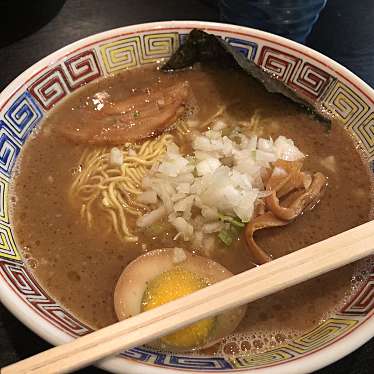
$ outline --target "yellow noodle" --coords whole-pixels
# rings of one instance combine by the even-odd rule
[[[81,206],[80,213],[81,217],[84,217],[86,210],[86,204],[82,204]]]
[[[183,137],[190,132],[190,130],[188,126],[185,122],[181,122],[176,128],[176,133],[179,137]]]
[[[222,105],[218,108],[217,112],[212,115],[205,121],[201,124],[200,123],[199,128],[204,128],[211,123],[215,119],[223,114],[227,108],[227,106],[226,105]]]
[[[146,166],[152,165],[154,162],[154,160],[147,160],[143,158],[136,156],[129,156],[128,159],[128,161],[138,162],[139,163]]]
[[[124,176],[108,177],[104,180],[102,184],[103,186],[107,184],[109,185],[110,183],[115,182],[120,182],[127,181],[128,179],[128,177],[126,175]]]
[[[127,175],[138,185],[140,185],[142,180],[141,176],[140,176],[134,172],[135,168],[131,168],[133,169],[128,169],[127,171]]]
[[[141,203],[131,197],[128,192],[122,184],[119,184],[118,187],[119,191],[121,191],[124,193],[120,195],[122,196],[123,195],[127,196],[128,202],[129,200],[129,205],[142,210],[148,210],[149,208],[150,207],[145,204]],[[139,212],[135,215],[141,215],[142,213],[138,210],[136,211]]]
[[[133,185],[130,181],[126,181],[126,183],[122,183],[122,185],[127,192],[127,193],[131,193],[135,195],[139,195],[142,191],[137,187]]]
[[[117,236],[121,238],[122,237],[122,233],[120,231],[118,227],[118,221],[117,214],[111,209],[109,209],[108,212],[110,213],[112,224],[117,235]]]
[[[122,195],[120,194],[116,194],[116,197],[122,206],[125,211],[130,213],[131,215],[139,217],[143,214],[138,210],[140,209],[135,209],[130,207],[124,199]]]
[[[110,159],[111,148],[106,147],[85,149],[79,161],[78,171],[74,175],[69,194],[73,204],[80,204],[80,215],[90,229],[95,225],[95,212],[98,210],[103,212],[108,224],[107,230],[108,234],[113,230],[122,241],[137,241],[137,237],[129,226],[127,217],[132,216],[136,218],[148,210],[148,206],[137,201],[136,196],[142,193],[141,183],[143,178],[151,168],[165,153],[168,145],[173,139],[172,134],[164,134],[154,139],[150,139],[141,144],[126,144],[117,148],[123,153],[123,164],[119,167],[111,166]]]
[[[94,199],[92,199],[87,203],[86,208],[86,214],[88,227],[91,228],[92,226],[92,217],[91,206],[93,205]]]
[[[266,119],[263,118],[259,110],[256,110],[254,114],[251,117],[249,121],[240,121],[239,124],[245,128],[246,128],[246,133],[249,135],[255,134],[259,136],[263,135],[263,127],[265,123]]]
[[[134,175],[136,175],[138,179],[140,179],[141,181],[143,174],[144,176],[145,172],[143,168],[139,167],[138,168],[134,168],[133,171]]]

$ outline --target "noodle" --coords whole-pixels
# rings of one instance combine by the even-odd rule
[[[113,228],[120,240],[133,242],[139,240],[130,229],[128,219],[131,216],[135,218],[141,215],[149,209],[145,204],[137,202],[136,196],[142,193],[141,182],[144,176],[151,168],[165,153],[168,145],[173,139],[172,134],[164,134],[154,139],[146,141],[142,144],[132,144],[128,143],[118,148],[123,154],[123,165],[116,167],[111,164],[111,149],[107,147],[88,149],[84,151],[79,162],[79,168],[69,192],[72,203],[80,202],[80,215],[90,229],[92,228],[95,216],[93,208],[97,208],[104,212],[107,219],[109,233]]]

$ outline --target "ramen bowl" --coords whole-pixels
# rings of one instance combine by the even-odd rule
[[[332,60],[304,46],[271,34],[243,27],[213,23],[188,21],[172,22],[151,23],[120,28],[94,35],[64,47],[35,64],[11,83],[0,95],[0,279],[0,296],[3,303],[14,315],[36,333],[54,345],[62,344],[89,333],[91,329],[55,301],[33,276],[28,268],[15,239],[13,222],[9,210],[11,204],[9,191],[17,158],[30,135],[40,124],[53,107],[88,83],[124,70],[134,68],[168,58],[182,44],[191,29],[201,28],[222,38],[269,73],[281,80],[305,99],[335,116],[356,139],[360,143],[369,163],[374,157],[374,91],[356,76]],[[342,308],[311,331],[298,338],[261,353],[236,356],[205,355],[160,352],[144,347],[136,347],[128,350],[115,357],[102,360],[100,367],[113,372],[135,373],[200,372],[235,372],[279,373],[308,372],[332,363],[363,344],[373,336],[374,326],[374,268],[370,268],[372,273]],[[36,219],[39,212],[32,212]]]

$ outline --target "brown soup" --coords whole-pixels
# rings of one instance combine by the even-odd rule
[[[228,105],[225,115],[236,121],[247,120],[256,112],[261,114],[265,124],[261,129],[263,137],[283,135],[291,139],[307,157],[303,168],[312,172],[321,171],[328,177],[328,186],[320,202],[287,226],[259,231],[255,235],[258,244],[267,249],[276,258],[354,227],[369,220],[371,203],[371,183],[367,165],[361,156],[357,146],[339,122],[333,122],[330,131],[284,98],[267,93],[258,83],[238,72],[230,72],[206,68],[193,69],[166,75],[153,67],[124,72],[87,85],[52,111],[44,121],[39,131],[34,134],[22,151],[13,185],[13,192],[16,199],[13,210],[16,238],[29,267],[42,286],[60,303],[82,321],[96,329],[117,322],[113,307],[113,292],[117,279],[128,263],[146,251],[158,248],[180,246],[195,252],[200,251],[187,242],[173,239],[175,233],[166,231],[159,235],[143,231],[138,242],[128,243],[120,241],[115,234],[104,235],[100,223],[103,218],[99,210],[95,211],[95,224],[90,228],[82,222],[79,204],[69,201],[68,192],[79,167],[79,160],[87,145],[77,145],[66,139],[59,130],[71,122],[89,126],[81,116],[80,108],[94,110],[93,97],[98,92],[106,91],[114,102],[123,99],[135,90],[140,90],[157,83],[161,88],[175,82],[189,80],[199,109],[196,115],[199,121],[205,121],[223,105]],[[245,335],[230,337],[213,351],[233,353],[243,350],[258,351],[278,344],[301,334],[317,325],[344,304],[355,286],[354,279],[355,265],[351,265],[250,304],[238,331]],[[218,243],[213,250],[206,254],[236,274],[254,266],[240,237],[229,247]],[[188,148],[188,140],[176,137],[175,143]]]

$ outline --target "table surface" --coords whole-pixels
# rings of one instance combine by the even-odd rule
[[[188,19],[212,21],[219,21],[219,13],[214,0],[190,0],[182,3],[175,0],[101,0],[67,0],[59,14],[39,30],[26,37],[0,49],[0,91],[18,75],[28,67],[50,53],[72,42],[95,33],[118,27],[145,22],[164,20],[184,20]],[[370,0],[360,0],[360,3],[343,0],[329,0],[307,42],[313,48],[333,58],[353,71],[374,88],[374,23],[370,21],[374,18],[374,3]],[[4,366],[42,351],[51,346],[31,332],[16,319],[0,304],[0,367]],[[319,371],[318,374],[337,373],[351,373],[362,374],[371,373],[374,365],[374,339],[343,359]],[[82,374],[93,373],[103,373],[103,371],[91,367],[78,372]]]

